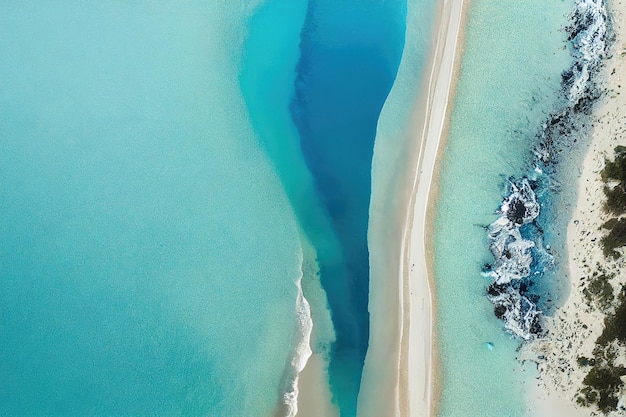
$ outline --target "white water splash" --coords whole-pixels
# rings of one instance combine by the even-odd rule
[[[487,289],[487,297],[496,307],[496,315],[503,320],[505,329],[511,333],[525,340],[531,340],[536,337],[537,319],[541,312],[537,309],[536,305],[517,289],[510,285],[512,281],[519,281],[530,276],[533,259],[532,250],[535,246],[535,242],[522,237],[520,230],[522,226],[533,222],[540,213],[540,206],[528,179],[524,178],[518,181],[510,183],[511,191],[501,204],[499,211],[501,216],[489,226],[490,250],[495,258],[495,262],[488,271],[483,272],[483,275],[493,278],[495,282]]]
[[[530,267],[533,260],[531,250],[536,245],[532,240],[522,238],[520,231],[520,226],[531,222],[539,215],[540,207],[528,180],[523,178],[518,184],[511,183],[511,193],[503,202],[499,211],[502,215],[489,226],[490,249],[495,259],[495,263],[489,271],[482,274],[493,278],[497,284],[505,284],[513,280],[519,280],[530,276]]]
[[[298,291],[296,302],[296,315],[298,330],[300,337],[295,349],[294,355],[291,362],[294,374],[288,390],[284,393],[283,399],[287,410],[286,417],[295,417],[298,411],[298,389],[299,375],[305,367],[312,353],[310,346],[310,342],[313,325],[311,314],[310,305],[303,293],[301,284],[302,276],[295,283],[297,287]]]
[[[607,24],[607,17],[604,5],[602,0],[581,0],[576,3],[575,10],[573,14],[574,24],[582,28],[572,40],[574,48],[573,55],[577,64],[573,66],[572,71],[574,76],[572,85],[569,90],[569,99],[572,104],[576,104],[584,95],[590,76],[590,72],[595,70],[605,56]]]

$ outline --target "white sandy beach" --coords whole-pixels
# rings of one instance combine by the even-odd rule
[[[613,21],[616,38],[602,75],[606,82],[607,91],[595,111],[591,142],[584,161],[580,169],[577,202],[568,226],[567,237],[570,277],[570,294],[566,303],[557,313],[549,328],[551,336],[545,341],[538,342],[533,348],[536,353],[546,356],[546,361],[538,365],[542,376],[532,391],[528,404],[534,408],[536,417],[546,417],[560,415],[577,417],[591,415],[594,409],[578,408],[575,404],[576,396],[587,370],[576,363],[577,358],[582,356],[591,357],[595,342],[602,332],[604,316],[594,305],[586,300],[582,292],[587,284],[587,279],[597,268],[598,263],[608,272],[615,272],[616,276],[612,283],[615,291],[626,281],[626,277],[623,262],[606,261],[599,242],[604,233],[600,226],[610,217],[601,209],[605,199],[600,172],[604,166],[605,158],[613,159],[613,149],[618,145],[626,145],[626,120],[623,113],[626,108],[626,94],[621,86],[626,80],[626,1],[616,0],[609,3]]]
[[[428,416],[432,414],[433,404],[433,287],[430,275],[432,261],[427,255],[427,240],[432,234],[427,232],[429,228],[427,213],[435,170],[435,164],[440,146],[448,113],[455,70],[455,63],[458,58],[458,42],[461,29],[463,10],[463,0],[444,1],[439,29],[437,35],[434,58],[428,84],[425,118],[416,132],[421,144],[414,185],[412,202],[413,210],[406,223],[405,247],[402,256],[403,297],[405,301],[403,314],[404,330],[402,337],[403,354],[400,363],[402,370],[408,369],[408,377],[405,381],[407,396],[406,416]]]
[[[430,55],[423,82],[413,109],[410,130],[405,133],[412,148],[405,151],[411,156],[408,173],[404,174],[404,191],[399,193],[402,198],[395,213],[379,212],[374,205],[370,215],[382,217],[381,223],[395,216],[402,223],[383,232],[380,237],[388,242],[395,239],[396,243],[377,252],[374,245],[371,251],[370,305],[371,323],[370,344],[363,377],[358,413],[359,417],[426,416],[432,415],[433,381],[433,304],[426,249],[427,209],[436,159],[445,124],[457,53],[457,45],[462,23],[463,0],[444,0],[439,5]],[[369,241],[375,240],[375,227]]]

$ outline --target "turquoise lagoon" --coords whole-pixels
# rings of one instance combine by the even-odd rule
[[[368,336],[368,253],[366,243],[372,151],[378,116],[396,76],[403,48],[406,7],[405,1],[285,1],[247,2],[161,1],[97,2],[60,0],[55,2],[9,1],[0,4],[0,232],[0,378],[0,415],[169,415],[260,416],[288,413],[298,363],[307,354],[309,310],[299,295],[300,285],[309,301],[313,327],[310,348],[328,359],[332,398],[344,416],[354,415]]]

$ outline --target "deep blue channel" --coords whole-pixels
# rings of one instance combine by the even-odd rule
[[[293,118],[300,135],[301,145],[306,162],[314,178],[318,194],[331,219],[343,252],[343,263],[331,262],[320,256],[321,281],[327,293],[337,337],[331,353],[329,373],[334,399],[340,407],[342,416],[356,415],[356,404],[369,333],[368,293],[369,285],[369,260],[367,242],[368,215],[371,189],[371,164],[378,117],[396,76],[404,44],[406,17],[406,0],[383,1],[379,0],[310,0],[301,37],[301,56],[297,69],[295,96],[291,108]]]

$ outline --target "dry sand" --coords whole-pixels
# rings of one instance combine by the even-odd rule
[[[441,14],[441,20],[435,46],[435,54],[429,80],[425,117],[416,135],[422,142],[417,166],[412,199],[413,211],[407,220],[405,240],[405,249],[402,259],[403,266],[404,328],[402,335],[402,353],[400,363],[401,370],[406,370],[408,375],[407,379],[401,379],[406,385],[407,399],[406,416],[418,417],[429,416],[433,414],[433,304],[431,279],[429,277],[431,260],[427,258],[426,244],[427,234],[427,210],[438,152],[444,130],[450,99],[456,60],[458,60],[458,42],[461,31],[463,11],[463,0],[444,2]]]

